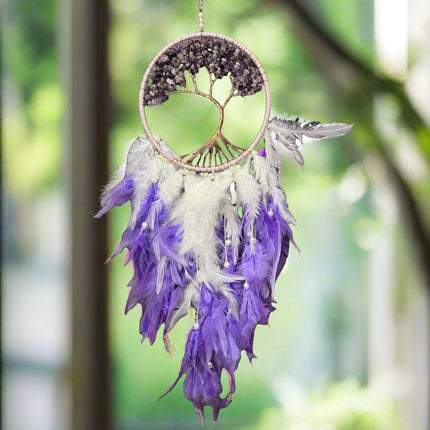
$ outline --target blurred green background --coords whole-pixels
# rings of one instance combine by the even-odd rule
[[[268,327],[258,327],[255,342],[256,359],[251,366],[244,357],[237,373],[237,391],[230,406],[210,428],[256,430],[429,430],[430,226],[430,104],[430,6],[427,0],[318,0],[312,1],[204,0],[205,29],[233,37],[252,50],[264,66],[271,86],[274,114],[300,116],[311,121],[352,123],[356,125],[346,137],[304,145],[305,169],[290,161],[283,162],[281,180],[298,225],[293,232],[303,254],[292,253],[276,287],[277,308]],[[2,4],[3,118],[3,370],[3,423],[6,429],[68,429],[69,295],[65,272],[68,260],[67,227],[67,193],[64,172],[68,165],[64,123],[67,106],[63,44],[67,14],[60,0],[7,0]],[[131,270],[118,258],[110,263],[110,334],[112,361],[112,406],[116,429],[200,428],[191,404],[183,398],[181,384],[161,402],[155,402],[177,376],[190,319],[183,318],[171,338],[177,352],[168,357],[159,338],[153,348],[140,342],[138,308],[123,316]],[[112,111],[109,154],[112,172],[121,164],[130,141],[143,132],[138,112],[137,96],[142,76],[153,56],[169,41],[198,29],[196,0],[110,0],[111,22],[109,41]],[[184,153],[211,134],[217,119],[212,107],[199,100],[171,100],[149,116],[154,131]],[[246,141],[253,137],[263,101],[261,95],[230,107],[229,136]],[[110,215],[110,248],[114,247],[127,222],[130,207],[120,207]]]

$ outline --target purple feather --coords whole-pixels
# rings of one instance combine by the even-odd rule
[[[257,237],[270,256],[271,260],[272,271],[270,279],[270,283],[273,297],[275,282],[285,264],[288,254],[290,242],[294,240],[291,229],[287,221],[281,216],[279,208],[273,203],[272,198],[269,198],[266,206],[262,207],[261,213],[256,222]]]
[[[186,375],[184,383],[184,395],[193,402],[196,413],[204,426],[204,406],[212,406],[214,421],[218,418],[220,409],[227,407],[235,390],[235,379],[234,374],[241,357],[241,331],[238,322],[229,311],[229,302],[224,296],[214,292],[206,287],[202,287],[199,308],[199,316],[198,320],[189,334],[179,374],[177,379],[162,397],[171,391],[184,374]],[[227,372],[229,379],[229,388],[227,394],[224,398],[220,397],[223,388],[221,382],[221,373],[223,369]]]
[[[131,287],[125,310],[126,313],[139,303],[142,309],[142,315],[140,321],[140,332],[142,336],[142,341],[147,337],[151,344],[155,341],[157,333],[161,325],[166,322],[169,317],[170,301],[172,297],[176,300],[181,294],[186,281],[186,272],[190,277],[195,269],[192,264],[176,251],[182,237],[182,230],[180,226],[169,224],[169,214],[166,207],[159,197],[158,185],[153,183],[149,188],[140,208],[134,226],[129,225],[123,234],[121,241],[113,256],[119,255],[126,247],[129,251],[129,260],[133,262],[134,274],[128,285]]]
[[[106,191],[101,200],[101,204],[102,208],[100,210],[95,216],[95,218],[99,218],[114,207],[122,205],[128,201],[130,201],[133,195],[134,191],[134,184],[132,175],[127,175],[114,187]]]
[[[244,343],[244,348],[250,360],[255,357],[253,350],[253,342],[255,329],[258,324],[267,325],[270,314],[274,309],[274,287],[279,264],[285,228],[289,224],[279,215],[279,211],[269,198],[266,205],[261,205],[258,215],[252,226],[249,215],[245,207],[243,217],[243,234],[245,239],[240,262],[239,273],[246,279],[240,311],[240,321]],[[255,231],[255,237],[248,237],[248,231]]]

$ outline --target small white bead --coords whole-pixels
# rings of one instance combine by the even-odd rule
[[[207,364],[207,367],[211,369],[213,366],[212,362],[210,360]]]
[[[227,261],[225,261],[224,266],[225,268],[229,268],[230,267],[230,263]]]
[[[268,214],[271,218],[274,214],[274,213],[272,209],[271,208],[268,212]]]
[[[245,280],[244,287],[246,289],[250,288],[249,287],[249,283],[246,281]]]
[[[202,17],[203,17],[203,13],[201,12],[198,13],[199,18]]]
[[[230,246],[232,242],[230,239],[228,239],[225,241],[225,245],[227,246]]]
[[[146,221],[141,224],[141,228],[142,230],[146,230],[148,228],[148,224]]]
[[[248,231],[247,234],[247,235],[250,239],[253,235],[252,231]]]
[[[198,327],[200,327],[198,322],[195,322],[193,326],[193,328],[196,330],[200,328]]]

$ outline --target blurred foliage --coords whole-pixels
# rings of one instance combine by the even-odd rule
[[[334,384],[324,391],[315,394],[295,411],[282,412],[278,409],[268,409],[263,413],[258,426],[248,428],[255,430],[275,429],[284,430],[369,430],[384,429],[397,430],[401,428],[393,402],[386,398],[380,393],[367,389],[361,389],[355,380],[348,380],[338,384]]]
[[[41,192],[58,185],[58,168],[61,155],[61,129],[60,122],[63,112],[64,97],[59,88],[58,84],[45,84],[33,88],[25,112],[21,106],[10,106],[5,113],[4,141],[5,173],[9,191],[16,198],[22,201],[26,199],[34,199]]]
[[[6,188],[21,205],[27,200],[34,199],[40,193],[58,184],[58,174],[63,142],[61,121],[64,113],[64,96],[58,74],[59,66],[56,44],[58,39],[57,34],[58,3],[54,0],[36,0],[29,2],[24,0],[5,1],[2,19],[3,33],[2,45],[5,87],[3,96],[6,108],[3,114],[4,127],[3,132],[4,169]]]
[[[5,27],[3,33],[4,37],[3,44],[3,52],[5,63],[5,69],[13,74],[15,84],[22,92],[24,103],[28,102],[32,96],[33,92],[43,85],[50,84],[58,79],[58,70],[56,50],[57,8],[58,4],[57,0],[33,0],[29,2],[25,0],[14,0],[5,2],[2,11],[4,15],[2,23]]]

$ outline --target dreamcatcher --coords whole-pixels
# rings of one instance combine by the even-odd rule
[[[279,181],[279,156],[293,156],[299,164],[304,162],[298,146],[306,139],[319,139],[346,134],[353,126],[341,124],[323,125],[298,119],[270,118],[270,88],[264,69],[254,54],[240,43],[226,36],[203,31],[202,0],[200,0],[200,32],[181,37],[164,47],[153,59],[143,77],[139,100],[140,114],[147,137],[138,137],[132,144],[116,180],[108,185],[101,200],[102,207],[96,217],[100,217],[112,208],[131,201],[131,217],[113,258],[127,248],[127,261],[133,264],[134,274],[129,284],[130,290],[125,312],[139,304],[142,309],[139,329],[142,337],[153,344],[162,325],[165,347],[170,350],[169,334],[177,322],[192,311],[196,317],[189,333],[178,377],[163,396],[169,392],[185,374],[184,395],[192,401],[203,426],[203,410],[206,405],[212,406],[215,421],[221,409],[229,405],[236,388],[235,373],[243,350],[252,361],[254,332],[258,324],[266,325],[274,306],[275,283],[288,257],[290,244],[295,246],[291,226],[296,224]],[[146,108],[160,105],[177,93],[196,94],[209,100],[219,109],[220,119],[214,134],[199,148],[185,155],[178,155],[159,137],[153,135],[147,123]],[[238,147],[223,134],[225,107],[233,97],[248,97],[265,89],[266,108],[259,132],[248,148]],[[213,94],[214,83],[224,77],[230,78],[231,90],[224,100],[217,100]],[[207,69],[210,81],[209,92],[200,91],[195,75],[202,69]],[[228,394],[222,398],[221,373],[224,369],[229,378]],[[256,153],[255,147],[264,137],[264,149]],[[187,86],[187,77],[192,84]]]

